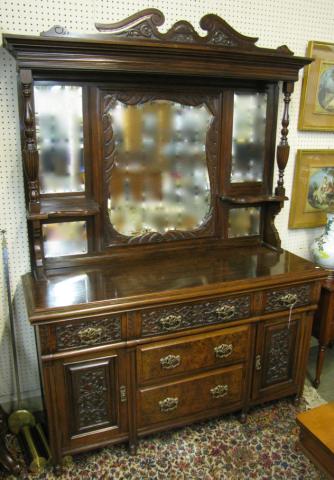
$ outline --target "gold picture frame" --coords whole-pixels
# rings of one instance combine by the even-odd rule
[[[303,80],[300,108],[298,126],[299,130],[312,131],[334,131],[334,43],[315,41],[309,41],[307,49],[307,56],[311,57],[315,60],[306,67]]]
[[[334,150],[298,150],[296,160],[293,185],[289,221],[289,228],[293,229],[302,228],[312,228],[321,226],[326,224],[326,211],[328,207],[328,201],[333,193],[333,203],[330,204],[333,208],[334,198]]]

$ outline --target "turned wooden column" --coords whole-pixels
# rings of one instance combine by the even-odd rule
[[[294,82],[283,82],[284,106],[282,121],[281,137],[279,145],[277,147],[277,162],[279,171],[279,175],[275,192],[276,195],[281,196],[285,196],[284,179],[284,173],[288,160],[289,156],[290,148],[288,141],[288,137],[289,115],[289,106],[291,99],[291,95],[294,89]]]
[[[24,169],[27,182],[28,196],[29,204],[28,202],[29,212],[40,212],[40,196],[39,179],[38,175],[39,171],[39,159],[35,136],[35,122],[33,108],[33,104],[32,75],[31,70],[23,69],[20,72],[20,78],[22,94],[23,124],[23,129],[22,148]]]

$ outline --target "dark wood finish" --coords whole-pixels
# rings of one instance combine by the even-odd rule
[[[288,309],[292,307],[296,307],[309,304],[310,303],[312,290],[310,284],[306,284],[295,287],[291,287],[287,289],[282,289],[274,290],[266,292],[265,303],[265,312],[271,312]]]
[[[334,280],[326,280],[322,285],[319,307],[315,315],[315,317],[312,331],[312,335],[318,339],[319,343],[315,378],[313,383],[314,383],[315,388],[319,388],[321,375],[326,351],[329,346],[333,345],[334,339]]]
[[[33,108],[33,95],[32,86],[33,80],[31,70],[27,69],[20,69],[20,79],[22,87],[22,93],[23,99],[22,103],[23,111],[23,155],[25,171],[28,187],[29,210],[32,212],[39,212],[40,205],[39,178],[38,179],[39,163],[38,153],[35,138],[35,124]]]
[[[16,59],[20,77],[22,139],[26,176],[29,231],[33,272],[24,276],[23,281],[29,319],[36,329],[53,460],[57,465],[63,456],[126,440],[134,454],[140,436],[235,411],[241,411],[241,422],[245,420],[250,405],[290,395],[300,399],[304,382],[313,313],[317,307],[320,283],[327,274],[312,264],[282,249],[274,221],[285,200],[283,176],[288,158],[288,106],[299,69],[311,62],[308,58],[295,57],[286,46],[270,49],[256,47],[256,39],[243,36],[214,14],[203,17],[200,24],[208,34],[201,38],[187,21],[176,22],[166,34],[158,30],[164,19],[162,13],[154,9],[148,9],[115,24],[97,24],[98,33],[90,35],[71,34],[59,25],[37,37],[4,35],[4,45]],[[117,99],[128,105],[136,105],[151,99],[171,100],[189,106],[205,105],[212,115],[205,148],[210,186],[210,209],[205,222],[193,231],[152,232],[132,237],[121,236],[111,224],[107,209],[108,195],[112,195],[112,177],[117,151],[108,109]],[[83,135],[86,192],[81,194],[39,194],[33,101],[33,85],[35,81],[83,86]],[[234,96],[236,92],[267,93],[263,181],[231,183]],[[42,227],[44,223],[81,220],[87,221],[88,254],[46,259],[43,250]],[[229,210],[235,205],[261,208],[260,233],[254,237],[228,238]],[[277,189],[272,193],[279,81],[283,81],[284,109],[281,140],[277,152],[279,175]],[[158,180],[154,188],[162,190]]]
[[[59,463],[61,456],[91,449],[94,446],[102,445],[123,440],[128,438],[128,395],[127,360],[125,352],[108,348],[100,355],[86,352],[69,358],[59,359],[53,362],[51,370],[43,368],[44,380],[48,387],[52,389],[49,400],[54,409],[52,420],[56,422],[50,436],[50,445],[55,456],[55,462]],[[52,374],[52,378],[44,378],[47,373]]]
[[[277,161],[279,172],[279,176],[276,189],[275,190],[275,195],[285,195],[284,180],[284,171],[288,162],[290,147],[288,143],[289,110],[289,106],[291,99],[291,95],[294,89],[294,82],[283,82],[284,104],[284,108],[282,122],[282,126],[280,143],[277,148]]]
[[[202,334],[175,340],[175,339],[163,342],[152,343],[143,346],[137,349],[137,368],[138,382],[142,383],[161,379],[169,376],[178,375],[202,369],[220,367],[227,364],[245,361],[248,357],[249,353],[250,333],[250,328],[246,326],[232,328],[227,328],[220,332]]]
[[[297,355],[300,350],[300,343],[302,336],[300,329],[302,329],[302,321],[293,319],[289,324],[288,318],[280,318],[274,321],[264,322],[259,326],[254,371],[254,383],[253,398],[257,399],[273,397],[278,390],[283,391],[287,394],[296,392],[297,384],[297,365],[298,359]]]
[[[300,428],[299,445],[308,458],[324,473],[328,479],[334,479],[334,427],[334,404],[330,403],[299,414],[296,420]]]
[[[187,328],[194,327],[198,325],[220,323],[242,318],[246,318],[250,316],[250,295],[233,298],[225,298],[202,303],[172,307],[165,309],[144,311],[142,315],[142,335],[146,336],[180,330]]]
[[[44,197],[40,198],[40,209],[38,213],[32,212],[28,212],[27,216],[28,220],[45,220],[60,217],[76,217],[79,215],[83,217],[98,214],[100,207],[93,199],[82,197],[78,197],[71,195],[66,197],[57,196],[51,197]]]
[[[244,385],[243,378],[245,374],[242,364],[221,369],[215,369],[213,372],[201,374],[168,384],[154,387],[140,388],[138,391],[138,427],[153,426],[160,424],[166,423],[170,420],[187,417],[197,413],[204,412],[209,413],[211,409],[216,409],[225,405],[231,406],[235,403],[240,407],[244,393]]]

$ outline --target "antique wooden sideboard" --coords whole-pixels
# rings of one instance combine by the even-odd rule
[[[320,384],[320,379],[326,351],[329,346],[333,347],[334,341],[334,284],[333,279],[328,278],[322,285],[318,311],[316,311],[312,331],[312,335],[317,338],[319,342],[315,377],[314,382],[315,388],[318,388]]]
[[[23,279],[29,319],[36,329],[51,447],[55,464],[60,464],[63,456],[127,439],[134,454],[140,436],[238,410],[243,422],[251,405],[291,395],[298,401],[302,393],[313,318],[325,272],[309,262],[283,250],[273,221],[286,200],[283,178],[289,154],[288,135],[290,97],[300,69],[312,60],[295,56],[285,45],[272,50],[255,46],[256,39],[241,35],[215,14],[203,17],[200,24],[207,34],[200,37],[188,22],[179,21],[165,34],[157,29],[165,21],[160,11],[150,8],[115,24],[96,24],[99,33],[87,35],[73,34],[58,25],[37,37],[4,34],[4,45],[17,61],[23,158],[32,269]],[[284,107],[281,136],[277,149],[278,185],[273,189],[279,81],[283,83]]]

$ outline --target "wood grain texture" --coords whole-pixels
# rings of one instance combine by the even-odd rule
[[[59,25],[39,36],[4,35],[4,47],[15,57],[20,76],[21,112],[30,244],[33,272],[22,277],[29,320],[36,328],[39,341],[39,356],[53,461],[59,465],[63,456],[128,440],[131,453],[135,453],[139,436],[230,412],[241,411],[244,421],[249,406],[290,395],[300,398],[304,382],[313,314],[319,297],[319,284],[327,274],[310,263],[282,249],[274,221],[285,201],[283,175],[288,155],[288,105],[298,71],[312,60],[295,56],[284,46],[273,49],[257,48],[255,39],[240,34],[214,14],[203,17],[200,25],[208,34],[200,37],[191,24],[182,19],[164,34],[157,29],[163,22],[163,15],[155,9],[148,9],[115,24],[100,24],[94,35],[73,35]],[[206,152],[211,188],[211,210],[206,222],[190,234],[175,231],[131,238],[119,238],[106,217],[106,201],[116,155],[108,109],[117,98],[130,106],[156,98],[176,101],[189,106],[206,105],[213,118],[207,137]],[[86,191],[82,194],[39,195],[32,84],[39,81],[81,85],[83,102],[83,137]],[[231,183],[234,95],[241,91],[266,94],[267,101],[264,154],[263,181]],[[55,221],[86,221],[88,237],[88,255],[44,258],[42,225]],[[261,210],[260,235],[248,238],[228,239],[229,209],[233,206],[255,206]],[[279,81],[283,81],[285,108],[278,156],[279,178],[276,193],[272,192]],[[295,295],[291,324],[289,320],[290,304]]]
[[[297,423],[300,427],[300,445],[305,453],[326,475],[330,479],[334,479],[334,439],[332,426],[334,421],[334,403],[329,403],[302,413],[297,416]]]
[[[319,307],[315,315],[312,331],[312,335],[317,338],[319,343],[318,350],[316,370],[316,374],[313,382],[315,387],[318,388],[320,383],[321,374],[327,348],[333,343],[334,339],[334,282],[330,280],[326,280],[322,285],[320,298]]]

